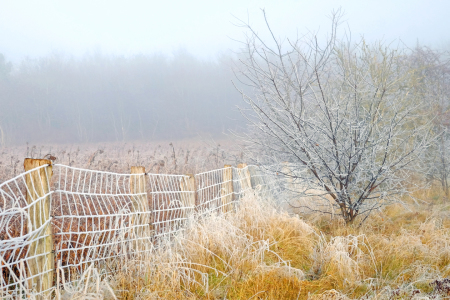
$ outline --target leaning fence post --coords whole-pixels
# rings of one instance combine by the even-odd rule
[[[249,170],[247,164],[243,163],[242,164],[238,164],[238,172],[239,178],[241,185],[241,191],[245,191],[250,190],[252,189],[251,178]]]
[[[294,175],[290,167],[289,162],[286,162],[286,161],[282,163],[282,167],[281,172],[282,174],[286,179],[285,189],[292,192],[294,189]]]
[[[132,206],[131,208],[133,215],[131,219],[132,223],[135,228],[134,232],[136,236],[136,251],[139,251],[139,247],[137,241],[141,238],[149,237],[150,232],[147,230],[149,227],[149,207],[147,197],[146,184],[146,180],[145,167],[139,166],[131,166],[130,187],[130,194],[136,194],[131,196]]]
[[[259,173],[256,171],[257,167],[259,171],[259,167],[257,166],[249,166],[248,169],[250,180],[251,185],[254,190],[255,188],[256,190],[257,186],[261,185],[261,177]]]
[[[25,178],[27,190],[26,197],[27,204],[30,205],[29,214],[30,217],[29,232],[35,232],[30,236],[31,242],[27,255],[28,257],[27,262],[31,278],[28,285],[30,289],[36,288],[36,292],[41,293],[47,291],[53,286],[54,266],[52,227],[50,214],[51,210],[51,204],[50,185],[52,174],[52,161],[44,159],[36,159],[26,158],[24,162],[24,168],[26,172],[39,167],[39,169],[26,174]]]
[[[183,210],[182,216],[186,218],[187,216],[187,208],[190,207],[189,211],[193,211],[195,207],[195,198],[196,200],[195,192],[196,194],[195,178],[193,174],[186,174],[186,175],[182,177],[180,184],[181,192],[181,201],[184,209]]]
[[[232,170],[232,166],[230,165],[224,165],[223,174],[223,178],[221,190],[222,210],[223,212],[227,212],[231,210],[233,197],[233,183]]]

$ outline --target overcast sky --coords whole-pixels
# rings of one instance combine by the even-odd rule
[[[307,28],[325,33],[330,29],[328,16],[332,9],[342,8],[353,36],[363,35],[369,40],[383,39],[389,41],[400,38],[408,45],[414,45],[417,40],[424,44],[435,46],[450,45],[450,0],[319,0],[289,0],[267,1],[235,0],[220,1],[216,0],[152,1],[79,0],[75,1],[57,0],[0,0],[0,51],[9,60],[16,62],[27,56],[35,57],[57,52],[78,56],[88,52],[131,55],[138,53],[160,52],[170,54],[181,47],[202,58],[214,58],[218,53],[236,49],[239,44],[232,40],[242,38],[242,29],[233,25],[236,21],[235,17],[246,19],[248,14],[250,23],[258,29],[263,27],[260,8],[265,8],[271,25],[278,36],[289,36],[296,33],[297,28],[301,33]]]

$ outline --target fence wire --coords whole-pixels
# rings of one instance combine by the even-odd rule
[[[148,183],[149,198],[151,201],[151,224],[152,234],[155,239],[170,236],[184,229],[189,215],[193,213],[195,209],[195,188],[193,184],[190,180],[189,176],[179,175],[148,174],[149,184]]]
[[[0,186],[0,266],[1,273],[0,284],[0,298],[19,298],[28,291],[37,290],[45,294],[52,288],[53,280],[50,275],[54,262],[50,259],[52,250],[45,242],[46,238],[51,235],[50,226],[51,218],[48,211],[43,207],[51,205],[51,194],[53,194],[48,181],[31,180],[33,173],[39,173],[48,178],[46,165],[29,171],[3,183]]]
[[[197,194],[196,208],[201,215],[212,212],[227,212],[232,210],[235,206],[235,199],[233,191],[232,170],[231,166],[226,168],[201,173],[195,175]]]
[[[58,164],[53,166],[53,176],[47,172],[46,165],[24,173],[0,185],[0,243],[1,265],[0,298],[14,298],[26,293],[42,294],[51,291],[55,284],[76,282],[81,274],[92,264],[105,274],[117,270],[126,259],[142,257],[142,253],[150,253],[164,241],[185,229],[190,216],[201,216],[208,213],[227,213],[237,209],[241,198],[248,192],[256,191],[266,197],[275,197],[285,187],[276,173],[256,166],[228,167],[192,175],[144,174],[122,174],[76,168]],[[54,271],[57,264],[61,282],[56,283]],[[46,180],[32,180],[32,173],[38,175]]]
[[[55,259],[60,262],[60,268],[66,282],[72,281],[89,266],[93,263],[99,268],[108,272],[114,271],[119,265],[119,261],[125,256],[130,256],[143,251],[150,251],[150,247],[143,247],[149,243],[141,243],[145,239],[149,239],[149,226],[150,212],[147,208],[147,194],[139,175],[121,174],[81,169],[60,165],[55,165],[55,193],[53,199],[54,230],[55,234]]]

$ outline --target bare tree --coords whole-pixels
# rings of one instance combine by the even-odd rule
[[[362,39],[355,44],[348,38],[338,41],[337,34],[341,11],[333,12],[331,19],[331,34],[323,41],[313,33],[291,40],[282,40],[275,38],[263,11],[271,40],[265,40],[247,23],[242,23],[247,30],[244,48],[237,71],[239,80],[253,88],[254,94],[241,93],[248,107],[241,110],[249,122],[250,130],[246,136],[247,148],[260,165],[272,165],[269,170],[290,177],[291,189],[298,198],[314,199],[300,205],[312,210],[326,212],[320,203],[332,204],[340,213],[347,223],[353,223],[358,216],[367,217],[371,211],[390,201],[399,200],[408,190],[410,173],[417,171],[417,157],[427,144],[428,138],[429,120],[421,112],[423,102],[415,91],[420,83],[413,68],[405,62],[404,53],[381,44],[369,45]],[[292,165],[290,172],[278,167],[284,160]]]

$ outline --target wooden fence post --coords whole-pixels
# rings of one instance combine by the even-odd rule
[[[28,257],[34,257],[27,260],[30,276],[37,276],[30,279],[28,286],[31,289],[35,288],[37,293],[41,293],[50,289],[53,285],[54,267],[53,242],[51,218],[50,213],[51,205],[50,185],[52,174],[52,161],[44,159],[36,159],[26,158],[24,162],[24,168],[26,172],[42,166],[49,165],[26,174],[25,179],[27,188],[26,199],[28,205],[35,203],[31,206],[29,211],[30,217],[29,232],[35,231],[40,228],[43,228],[30,237],[33,241],[30,245],[27,253]]]
[[[243,163],[242,164],[238,164],[238,173],[242,191],[250,189],[251,190],[252,189],[251,178],[250,173],[248,169],[247,164]]]
[[[289,191],[294,191],[294,175],[289,165],[289,162],[286,162],[286,161],[282,163],[282,167],[281,171],[283,175],[286,179],[286,183],[285,188],[286,189]]]
[[[250,180],[251,185],[253,189],[256,189],[257,187],[262,185],[261,180],[260,172],[259,167],[255,166],[251,166],[253,167],[248,167],[249,174]]]
[[[230,165],[224,165],[223,174],[223,180],[221,190],[222,210],[223,212],[227,212],[231,210],[233,197],[233,183],[232,170],[232,166]]]
[[[132,213],[134,213],[131,219],[132,224],[136,227],[134,231],[136,240],[135,246],[138,253],[139,251],[139,245],[143,243],[138,243],[140,237],[141,238],[150,237],[150,231],[149,233],[150,224],[149,207],[147,197],[146,184],[146,180],[145,167],[139,166],[131,166],[130,187],[130,194],[136,194],[135,196],[131,196],[132,206]]]
[[[181,201],[183,205],[183,207],[191,207],[192,212],[193,211],[195,207],[196,198],[195,191],[196,193],[195,178],[193,174],[187,174],[181,179],[180,186],[182,192],[181,195]],[[188,210],[184,209],[183,209],[182,217],[187,217],[187,211]]]

